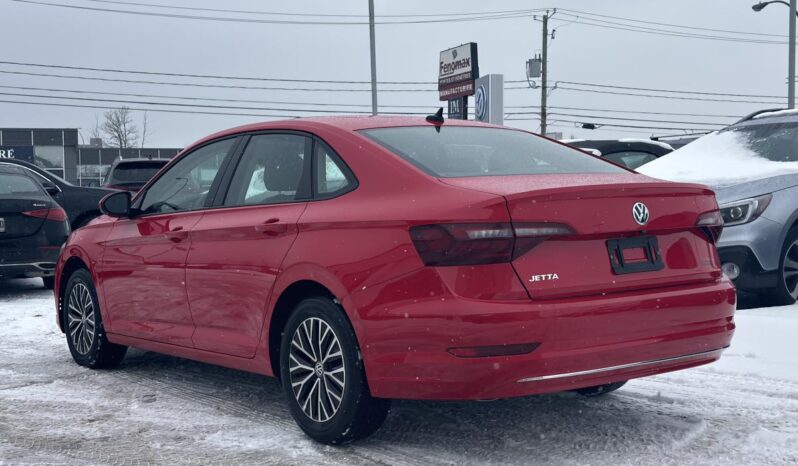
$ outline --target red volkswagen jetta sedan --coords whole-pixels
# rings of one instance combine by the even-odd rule
[[[337,444],[372,434],[385,419],[391,399],[480,400],[574,390],[590,396],[618,389],[626,380],[711,363],[731,342],[736,297],[732,283],[721,274],[714,244],[723,224],[712,192],[703,186],[658,181],[525,131],[477,123],[401,117],[335,117],[254,124],[218,133],[191,146],[157,174],[132,200],[129,192],[112,193],[102,201],[103,216],[72,234],[59,259],[55,292],[58,321],[76,363],[95,369],[119,365],[128,346],[279,377],[298,425],[316,441]]]

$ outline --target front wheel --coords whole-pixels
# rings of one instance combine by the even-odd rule
[[[63,321],[69,349],[74,361],[80,365],[94,369],[115,367],[121,362],[125,355],[127,347],[109,342],[105,333],[95,289],[88,271],[82,269],[77,271],[70,276],[66,286],[63,301]]]
[[[782,249],[778,273],[778,283],[776,287],[769,296],[771,304],[776,305],[790,305],[795,303],[798,296],[798,228],[793,228],[788,233],[784,245]]]
[[[299,426],[308,436],[321,443],[338,445],[369,436],[381,426],[387,415],[390,404],[388,400],[373,398],[370,394],[356,337],[342,309],[329,298],[310,298],[299,303],[286,324],[281,342],[280,359],[281,379],[292,415]]]

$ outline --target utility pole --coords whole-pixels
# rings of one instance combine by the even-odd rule
[[[542,30],[541,81],[541,100],[540,121],[541,135],[546,136],[547,130],[547,82],[548,60],[548,27],[549,13],[548,10],[542,18]]]
[[[797,15],[796,8],[798,0],[790,0],[789,45],[789,54],[788,65],[789,69],[788,100],[788,109],[795,109],[795,92],[796,54],[796,13]]]
[[[377,84],[376,61],[375,29],[374,0],[369,0],[369,20],[370,42],[371,79],[372,109],[372,115],[377,115],[378,111],[377,94]]]

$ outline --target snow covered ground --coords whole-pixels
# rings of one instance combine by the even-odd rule
[[[367,441],[341,448],[324,447],[306,439],[291,420],[276,380],[139,351],[131,351],[119,370],[94,372],[75,365],[54,322],[52,296],[35,279],[0,283],[0,464],[35,463],[76,464],[202,463],[269,464],[633,464],[798,464],[798,306],[739,311],[738,330],[733,345],[718,364],[631,382],[620,391],[599,399],[586,399],[568,393],[491,402],[396,402],[383,429]]]

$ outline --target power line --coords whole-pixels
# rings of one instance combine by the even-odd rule
[[[232,85],[161,81],[138,80],[89,76],[77,76],[48,73],[39,73],[5,70],[0,70],[0,73],[7,74],[67,79],[71,79],[140,84],[164,85],[182,87],[218,88],[227,89],[264,90],[297,91],[310,92],[371,92],[370,89],[338,88],[305,88],[275,87]],[[379,92],[437,92],[435,88],[423,89],[383,89]]]
[[[357,21],[309,21],[244,18],[208,16],[151,12],[82,6],[31,0],[9,0],[15,2],[43,6],[56,7],[79,10],[153,17],[158,17],[175,19],[205,20],[210,21],[265,24],[300,25],[339,26],[354,26],[367,25],[369,22]],[[374,24],[386,25],[405,24],[424,24],[458,22],[467,22],[514,18],[530,17],[534,15],[531,9],[529,13],[505,14],[493,14],[458,18],[438,19],[428,19],[393,21],[378,21]]]
[[[675,131],[691,131],[695,132],[706,131],[706,128],[695,128],[673,127],[652,126],[638,125],[630,125],[601,122],[593,121],[589,122],[598,126],[622,128],[643,129],[651,129]],[[582,125],[587,122],[582,121],[563,119],[557,119],[557,121]],[[538,119],[532,118],[508,118],[507,121],[533,121]]]
[[[558,81],[559,83],[583,86],[597,87],[599,88],[622,89],[640,91],[645,91],[665,93],[688,94],[715,96],[739,97],[754,98],[767,98],[782,99],[784,96],[745,94],[724,93],[701,91],[675,90],[647,88],[601,84],[564,81]]]
[[[189,11],[200,11],[222,13],[251,14],[258,15],[290,16],[303,17],[331,17],[354,18],[367,18],[369,15],[357,14],[335,14],[313,13],[295,13],[279,12],[256,10],[242,10],[209,8],[168,5],[149,3],[106,0],[84,0],[89,2],[133,6],[139,6],[166,9]],[[496,14],[506,14],[529,13],[539,11],[543,11],[545,9],[519,9],[517,10],[512,10],[481,12],[455,13],[419,14],[383,14],[376,17],[397,18],[431,17],[450,16],[455,17],[466,16]]]
[[[583,15],[596,17],[613,19],[623,21],[669,27],[714,32],[761,36],[772,37],[778,37],[787,38],[787,35],[767,33],[741,31],[717,29],[695,26],[682,25],[670,23],[666,23],[643,20],[621,17],[601,14],[565,8],[558,8],[558,11],[574,13],[578,15]],[[91,0],[95,2],[100,0]]]
[[[653,123],[665,123],[682,124],[721,127],[727,126],[731,123],[704,122],[690,121],[656,120],[658,119],[629,118],[608,116],[587,115],[555,112],[550,115],[555,115],[589,119],[608,119],[612,120],[625,121]]]
[[[773,44],[782,45],[788,43],[785,41],[722,36],[667,30],[626,24],[588,18],[566,13],[562,14],[576,18],[571,23],[608,29],[635,32],[663,36],[688,38],[697,39],[742,43],[763,44]]]
[[[735,103],[758,104],[778,105],[778,102],[768,101],[741,100],[723,99],[715,99],[696,97],[684,97],[668,95],[658,95],[634,93],[609,91],[608,90],[588,89],[570,88],[572,87],[559,86],[558,89],[563,90],[581,92],[597,93],[601,94],[618,95],[638,97],[655,98],[675,100],[700,101],[719,102]]]
[[[316,83],[331,84],[370,84],[372,81],[340,80],[322,80],[287,78],[270,78],[246,76],[213,75],[205,74],[195,74],[168,72],[159,72],[124,69],[72,66],[9,61],[0,61],[0,64],[55,69],[116,73],[157,76],[184,77],[210,79],[239,80],[253,81],[276,82]],[[379,81],[378,84],[399,85],[412,85],[437,84],[437,81]]]

